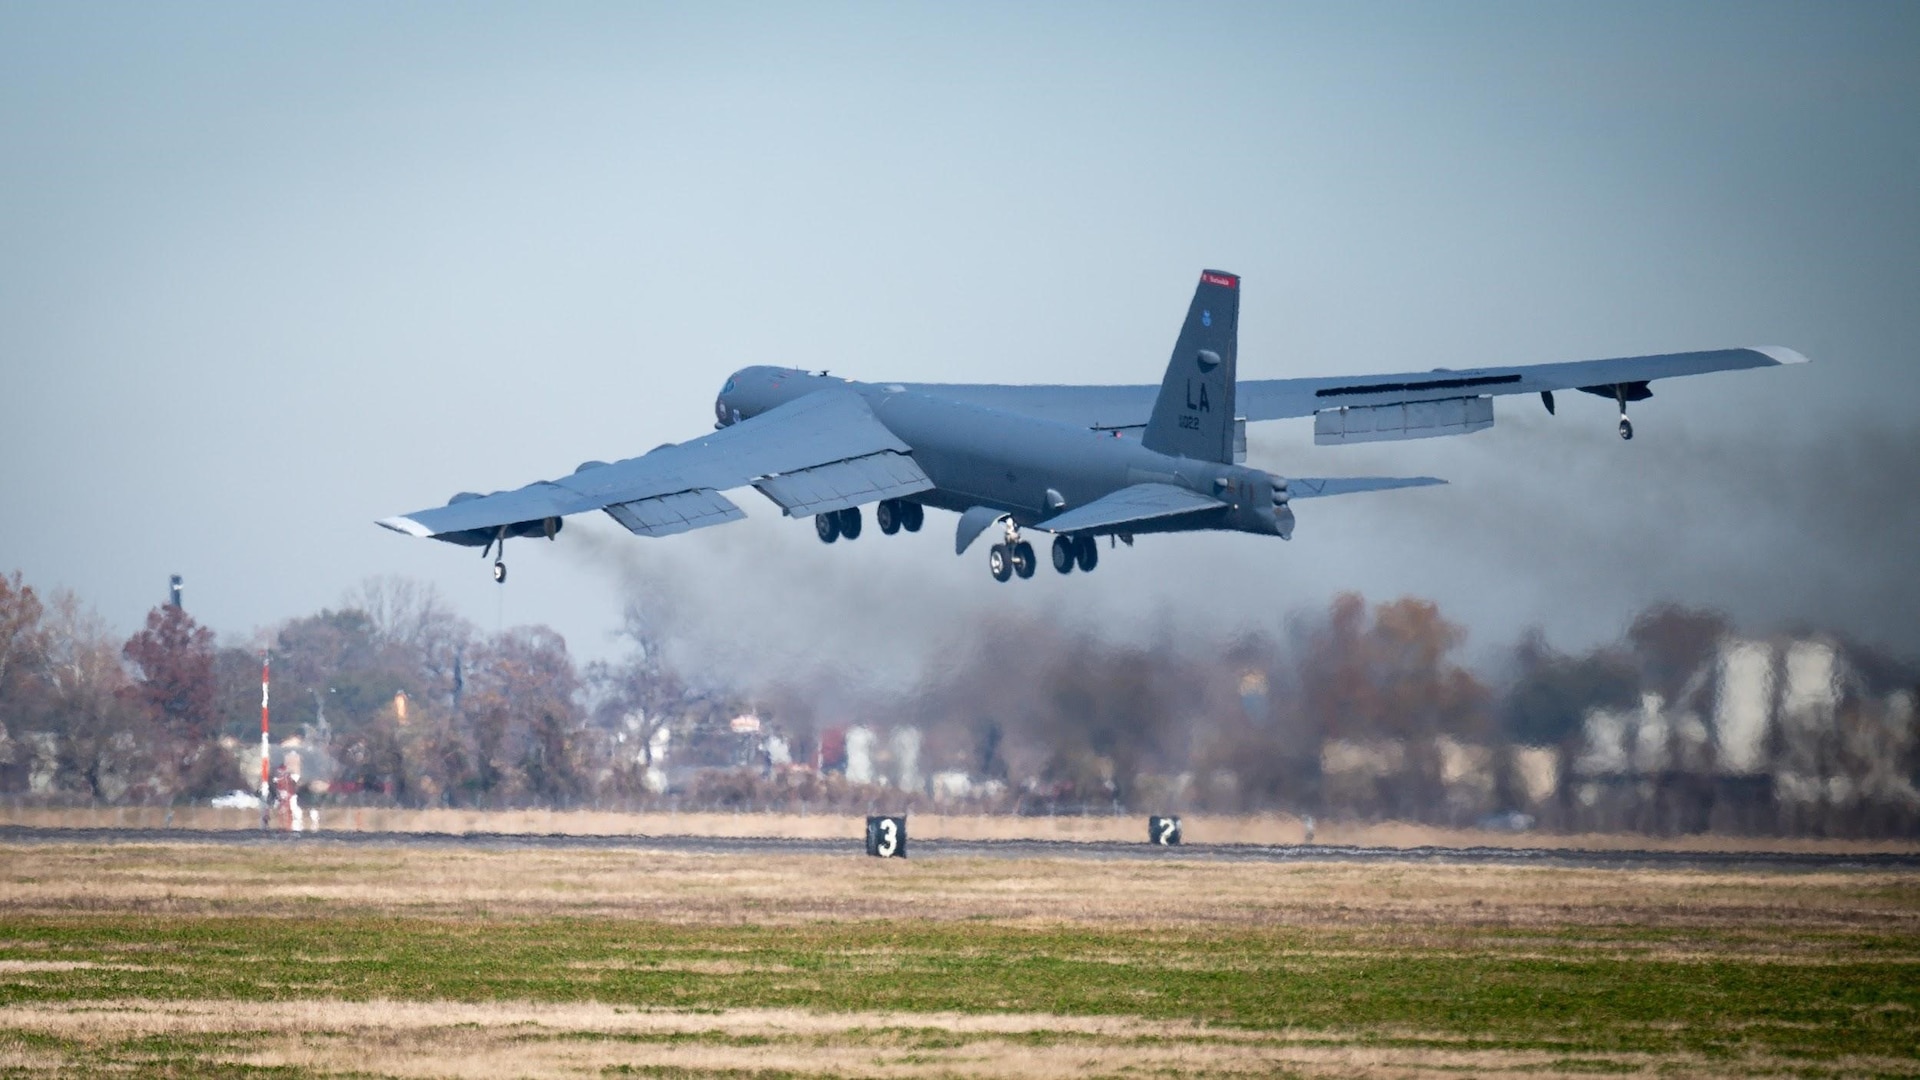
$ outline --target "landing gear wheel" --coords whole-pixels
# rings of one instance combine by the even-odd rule
[[[1059,535],[1054,538],[1051,550],[1052,563],[1058,573],[1067,574],[1073,570],[1077,554],[1077,543],[1067,536]]]
[[[1082,572],[1092,572],[1097,565],[1099,557],[1096,539],[1090,535],[1082,535],[1078,540],[1076,553],[1078,566]]]
[[[1010,579],[1013,570],[1007,544],[994,544],[989,551],[989,564],[990,572],[996,581],[1004,582]]]
[[[840,521],[838,513],[833,512],[815,514],[816,531],[821,541],[830,544],[836,541],[840,534]]]
[[[901,521],[904,528],[909,532],[918,532],[921,528],[924,521],[924,509],[921,504],[913,502],[903,502],[898,504],[902,516]]]
[[[1631,440],[1633,437],[1633,428],[1630,420],[1623,416],[1619,423],[1619,434],[1622,440]]]
[[[1037,557],[1031,544],[1025,541],[1021,541],[1013,546],[1011,559],[1014,571],[1021,579],[1028,579],[1032,577],[1037,567]]]
[[[895,535],[901,527],[902,522],[897,503],[892,500],[884,500],[877,504],[875,511],[876,522],[884,535]]]
[[[862,530],[862,517],[858,507],[849,507],[838,512],[839,522],[839,529],[842,536],[849,541],[857,540]]]
[[[495,561],[492,567],[492,577],[495,582],[503,584],[507,576],[507,568],[503,561]]]

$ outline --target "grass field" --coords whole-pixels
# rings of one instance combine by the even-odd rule
[[[1274,865],[1167,860],[931,859],[905,863],[832,856],[743,857],[603,850],[0,844],[0,1075],[269,1076],[1431,1076],[1920,1076],[1920,874],[1884,872],[1762,873],[1354,864]]]

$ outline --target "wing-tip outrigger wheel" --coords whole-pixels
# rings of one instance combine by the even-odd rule
[[[504,560],[504,545],[507,530],[505,526],[499,526],[495,538],[482,550],[483,558],[497,547],[498,553],[492,567],[492,579],[499,584],[504,584],[507,576],[507,570]]]

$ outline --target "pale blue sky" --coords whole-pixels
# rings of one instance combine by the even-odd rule
[[[717,668],[843,664],[908,674],[939,648],[938,628],[1015,607],[1116,628],[1268,625],[1341,589],[1435,597],[1490,649],[1537,622],[1568,648],[1605,638],[1655,598],[1724,607],[1760,625],[1807,619],[1920,653],[1914,547],[1920,388],[1920,7],[1908,4],[1325,5],[0,5],[0,567],[75,589],[128,630],[181,571],[196,615],[232,635],[331,603],[367,574],[397,573],[437,582],[478,623],[550,622],[587,656],[604,654],[629,588],[677,605],[691,658]],[[1090,577],[995,586],[979,557],[953,558],[947,515],[919,536],[826,547],[747,492],[748,522],[658,542],[582,522],[551,547],[515,544],[511,585],[495,589],[476,553],[388,534],[372,520],[698,435],[724,375],[745,363],[791,364],[881,380],[1156,382],[1200,267],[1243,273],[1242,375],[1260,377],[1547,361],[1739,344],[1788,344],[1815,365],[1660,384],[1622,445],[1605,401],[1503,402],[1492,433],[1385,447],[1317,449],[1300,422],[1257,429],[1254,462],[1285,474],[1434,473],[1450,488],[1303,505],[1293,543],[1230,536],[1146,540]]]

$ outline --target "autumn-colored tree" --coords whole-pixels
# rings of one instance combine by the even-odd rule
[[[1350,808],[1398,817],[1431,818],[1446,804],[1442,736],[1457,743],[1484,744],[1490,740],[1494,727],[1487,688],[1449,657],[1464,642],[1464,629],[1442,617],[1435,603],[1409,597],[1376,606],[1370,613],[1360,596],[1345,593],[1334,599],[1326,619],[1303,633],[1299,678],[1310,730],[1317,730],[1321,741],[1337,739],[1373,745],[1368,752],[1382,762],[1396,762],[1369,781],[1370,791]]]
[[[214,635],[179,607],[168,605],[151,610],[143,629],[126,642],[122,654],[135,667],[136,677],[126,693],[144,718],[154,726],[159,757],[171,767],[175,792],[193,796],[213,794],[238,784],[237,766],[217,745],[216,689]]]
[[[1370,613],[1359,595],[1346,592],[1334,598],[1325,621],[1305,634],[1299,679],[1306,708],[1325,738],[1428,738],[1441,733],[1464,739],[1483,739],[1490,733],[1489,696],[1483,684],[1448,658],[1466,640],[1463,628],[1445,619],[1432,601],[1404,598],[1376,606]]]

